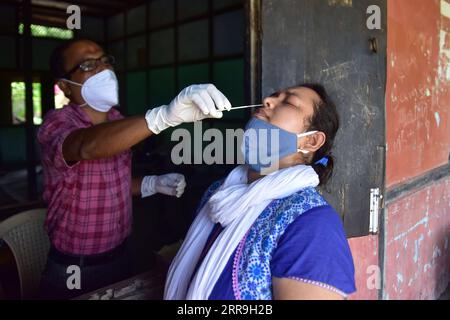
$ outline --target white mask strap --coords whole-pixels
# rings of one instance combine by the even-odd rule
[[[297,137],[300,138],[312,135],[318,132],[319,131],[308,131],[310,132],[306,132],[301,134],[297,134]]]
[[[62,78],[60,79],[59,80],[67,82],[75,85],[82,86],[84,85],[81,84],[67,79]]]
[[[297,137],[300,138],[312,135],[318,132],[319,131],[309,131],[311,132],[306,132],[301,134],[297,134]],[[300,152],[304,154],[309,154],[310,152],[311,151],[301,149],[297,149],[297,152]]]
[[[82,87],[83,85],[73,81],[66,79],[63,78],[59,79],[59,80],[71,83],[72,84],[77,85]],[[83,107],[87,105],[86,101],[84,104],[80,105],[79,106],[79,107]]]

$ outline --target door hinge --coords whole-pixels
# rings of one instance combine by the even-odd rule
[[[380,188],[374,188],[370,190],[370,217],[369,232],[372,234],[377,234],[379,230],[379,222],[380,204],[383,197],[380,191]]]

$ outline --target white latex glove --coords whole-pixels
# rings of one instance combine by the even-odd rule
[[[166,175],[155,176],[144,176],[141,186],[141,192],[142,198],[150,196],[159,193],[177,197],[178,199],[183,194],[186,184],[184,175],[175,173],[164,174]]]
[[[168,105],[164,105],[160,107],[148,110],[145,117],[147,122],[148,127],[154,134],[158,134],[169,127],[173,127],[183,123],[196,122],[208,118],[220,118],[223,116],[222,111],[231,109],[231,104],[227,98],[212,84],[199,84],[190,86],[182,90],[176,98]]]

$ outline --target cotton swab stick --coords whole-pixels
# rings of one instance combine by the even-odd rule
[[[232,107],[229,111],[237,110],[241,109],[252,108],[256,107],[260,107],[264,106],[261,104],[257,104],[259,105],[252,105],[242,106]]]

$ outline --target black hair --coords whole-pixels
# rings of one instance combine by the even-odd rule
[[[336,106],[332,99],[331,99],[323,85],[315,83],[305,83],[296,87],[303,87],[308,88],[316,92],[320,98],[322,100],[314,105],[314,112],[309,121],[309,131],[322,131],[326,136],[326,140],[323,146],[315,152],[312,161],[312,166],[319,176],[320,182],[320,186],[326,185],[332,175],[334,166],[335,160],[332,154],[332,151],[334,140],[340,125],[340,121]],[[319,164],[314,164],[318,161],[325,157],[329,158],[326,166]]]
[[[82,41],[91,41],[93,40],[82,38],[77,39],[72,39],[64,42],[55,48],[52,52],[50,56],[49,63],[51,73],[54,78],[57,79],[64,77],[68,71],[64,69],[64,55],[65,51],[75,43]]]

